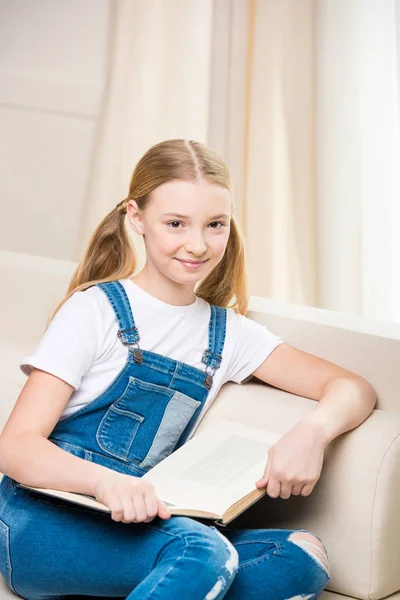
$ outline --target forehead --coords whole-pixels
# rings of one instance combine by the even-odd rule
[[[190,215],[200,211],[207,212],[210,210],[224,211],[230,214],[231,198],[231,194],[229,190],[221,186],[206,182],[170,181],[156,188],[152,193],[152,200],[149,206],[158,212],[168,212],[175,211]]]

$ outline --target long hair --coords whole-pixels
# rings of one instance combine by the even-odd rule
[[[144,154],[135,167],[130,183],[128,196],[113,208],[100,223],[91,236],[83,256],[70,281],[66,295],[56,308],[47,323],[47,327],[63,304],[77,291],[82,291],[98,283],[128,278],[134,274],[137,264],[135,252],[124,225],[128,200],[135,200],[140,210],[144,210],[151,200],[151,193],[159,186],[172,180],[197,181],[204,179],[213,184],[221,186],[232,192],[231,180],[228,168],[218,153],[199,142],[182,139],[170,139],[154,145]],[[230,224],[230,233],[223,258],[207,276],[198,285],[194,293],[211,304],[232,308],[241,314],[246,314],[248,306],[248,296],[243,239],[233,215]]]

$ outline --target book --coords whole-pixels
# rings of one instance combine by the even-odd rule
[[[267,493],[265,488],[258,489],[255,484],[263,475],[268,459],[268,451],[284,434],[261,429],[224,418],[220,418],[210,423],[207,427],[144,474],[142,478],[152,482],[157,497],[165,503],[172,515],[195,517],[211,520],[224,527]],[[104,512],[111,512],[108,507],[91,496],[78,493],[18,484],[21,487],[29,489]]]

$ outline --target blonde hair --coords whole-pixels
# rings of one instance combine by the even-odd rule
[[[172,180],[197,181],[203,179],[232,191],[232,186],[228,168],[218,153],[199,142],[182,139],[170,139],[154,145],[144,154],[135,167],[130,184],[128,196],[113,208],[100,223],[92,235],[83,256],[72,277],[66,294],[49,319],[47,327],[63,304],[77,291],[82,291],[98,283],[107,282],[130,277],[135,271],[137,264],[135,252],[125,228],[125,218],[128,200],[135,200],[140,210],[144,210],[151,200],[151,194],[158,186]],[[198,286],[194,293],[211,304],[232,308],[241,314],[246,314],[248,306],[247,277],[245,269],[245,261],[243,240],[236,221],[232,215],[230,225],[230,233],[223,258]]]

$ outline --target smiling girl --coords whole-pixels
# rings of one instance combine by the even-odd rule
[[[269,453],[265,472],[255,486],[264,487],[271,497],[309,496],[320,475],[325,447],[336,436],[358,425],[371,413],[377,396],[366,380],[338,366],[295,349],[260,324],[245,317],[248,303],[243,242],[234,216],[231,182],[227,166],[217,153],[198,142],[176,139],[159,143],[148,150],[134,169],[128,196],[106,215],[91,237],[85,253],[72,278],[65,298],[58,306],[32,355],[24,358],[20,366],[28,378],[0,438],[0,468],[5,475],[0,485],[1,572],[10,588],[26,600],[55,600],[81,594],[91,597],[139,599],[282,600],[296,596],[315,600],[330,579],[326,550],[320,538],[305,530],[253,529],[220,529],[189,517],[173,517],[153,486],[141,476],[191,438],[222,385],[230,380],[239,384],[253,375],[274,386],[318,401],[317,408],[282,437]],[[111,516],[18,487],[16,482],[92,495],[111,509]],[[144,238],[146,263],[137,275],[135,255],[125,225]]]

